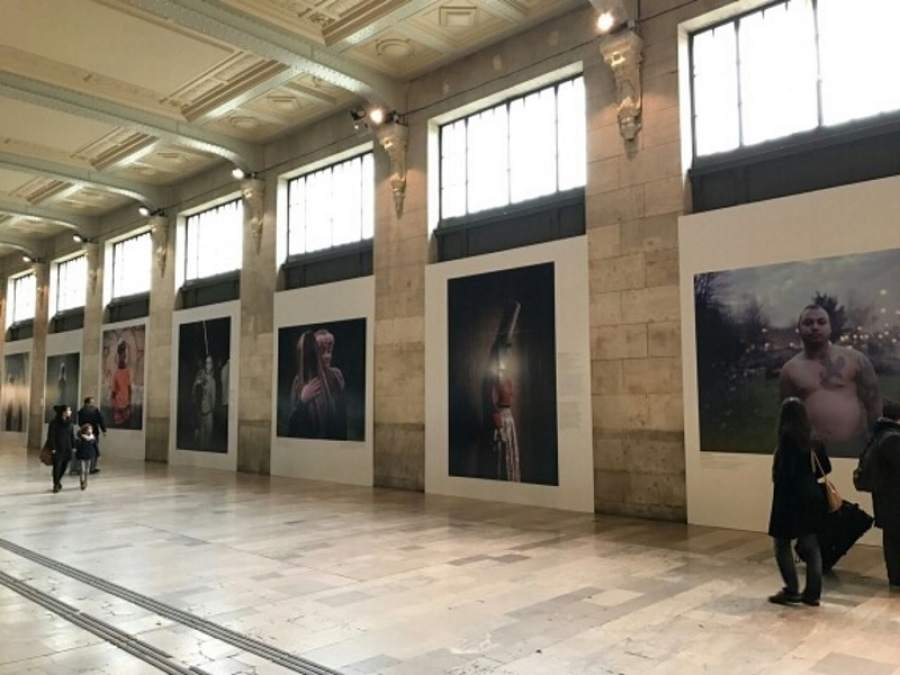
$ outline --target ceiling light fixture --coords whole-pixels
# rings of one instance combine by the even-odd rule
[[[383,108],[379,107],[375,107],[369,111],[369,117],[372,122],[376,125],[382,124],[385,120],[386,114]]]
[[[22,258],[23,261],[27,263],[31,263],[33,260],[30,256],[27,255],[23,255]]]
[[[139,214],[144,217],[149,217],[151,214],[151,210],[145,205],[140,205],[138,209]]]
[[[600,33],[605,34],[611,31],[615,24],[615,15],[610,11],[606,11],[598,16],[597,23],[597,28]]]
[[[235,167],[231,173],[233,177],[237,180],[242,180],[247,177],[247,173],[243,169],[239,167]]]
[[[75,233],[77,234],[73,234],[73,240],[77,243],[84,243],[85,241],[84,237],[83,237],[79,234]]]

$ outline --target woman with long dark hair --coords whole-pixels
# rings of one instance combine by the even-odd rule
[[[781,407],[778,429],[778,439],[773,462],[773,496],[769,528],[769,534],[775,539],[775,556],[785,587],[768,599],[775,604],[805,604],[818,607],[822,589],[822,559],[815,531],[828,510],[825,495],[817,480],[831,471],[831,465],[823,445],[812,438],[811,426],[805,405],[800,399],[791,397],[784,400]],[[806,587],[800,592],[791,543],[796,539],[806,561]]]

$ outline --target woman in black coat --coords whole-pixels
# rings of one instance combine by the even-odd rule
[[[768,533],[775,539],[775,557],[785,585],[783,589],[768,599],[775,604],[794,604],[802,602],[812,606],[818,606],[822,587],[822,558],[815,532],[827,511],[827,503],[818,479],[831,471],[831,465],[822,443],[814,442],[811,436],[811,427],[805,406],[801,400],[792,397],[783,401],[779,420],[778,439],[773,464],[773,497]],[[807,562],[805,590],[800,594],[791,544],[796,538]]]
[[[53,467],[52,471],[53,487],[53,493],[61,491],[61,480],[68,464],[71,460],[74,443],[74,434],[71,407],[64,405],[54,406],[55,418],[49,423],[47,438],[45,446],[53,450]]]
[[[92,423],[85,423],[81,426],[76,443],[76,457],[78,461],[80,478],[80,486],[82,490],[86,489],[88,479],[88,475],[99,453],[97,439],[94,433]]]

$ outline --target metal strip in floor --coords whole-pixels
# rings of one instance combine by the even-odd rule
[[[0,570],[0,584],[30,601],[49,610],[69,622],[89,632],[146,663],[169,675],[207,675],[206,671],[193,667],[182,666],[173,660],[171,655],[137,638],[130,634],[79,610],[28,584]]]
[[[260,641],[246,636],[213,622],[118,585],[75,568],[4,539],[0,538],[0,548],[90,586],[119,598],[202,633],[303,675],[341,675],[339,672]]]

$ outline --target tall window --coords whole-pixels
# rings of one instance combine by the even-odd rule
[[[151,234],[146,232],[115,243],[112,247],[112,297],[115,298],[149,292],[151,284],[152,252]]]
[[[442,126],[440,130],[441,218],[445,219],[505,206],[585,185],[586,170],[585,147],[585,98],[583,77],[580,76],[503,103]]]
[[[372,238],[374,227],[374,166],[373,153],[369,152],[362,155],[292,179],[288,184],[288,255],[302,254]]]
[[[87,260],[85,254],[71,259],[57,263],[54,270],[55,277],[56,303],[56,313],[84,306],[85,301],[87,278]]]
[[[203,278],[240,269],[242,262],[243,205],[241,200],[237,199],[190,216],[186,220],[186,235],[185,280]]]
[[[10,279],[8,296],[11,301],[7,304],[11,319],[10,324],[33,319],[35,314],[36,292],[36,278],[34,272]]]
[[[900,43],[893,34],[900,20],[900,3],[895,0],[785,0],[692,35],[691,46],[695,155],[701,156],[735,149],[797,133],[900,109],[900,87],[885,78],[885,66],[900,62]],[[863,21],[864,27],[851,28],[850,21]]]

